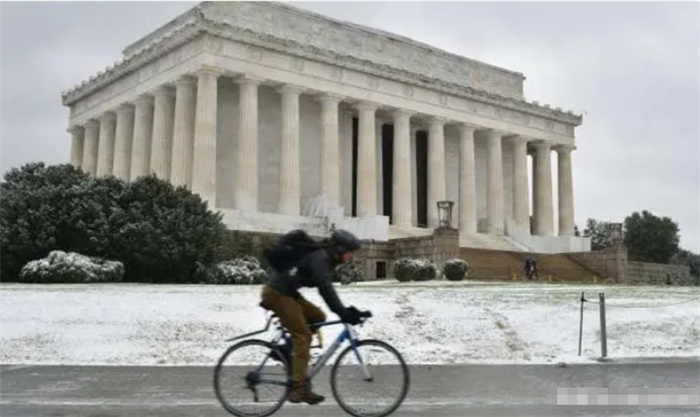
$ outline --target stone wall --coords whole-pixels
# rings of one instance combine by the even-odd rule
[[[625,280],[625,266],[627,263],[627,248],[620,246],[616,247],[611,247],[601,251],[571,253],[567,254],[570,258],[582,264],[600,276],[601,278],[606,279],[610,282],[621,283]]]
[[[592,270],[602,278],[614,283],[637,285],[656,285],[660,284],[675,285],[697,285],[697,279],[691,276],[689,267],[685,266],[628,261],[627,247],[622,246],[608,247],[604,250],[581,253],[572,253],[567,255]]]
[[[356,253],[356,260],[362,264],[365,272],[365,276],[367,280],[384,279],[393,277],[394,244],[391,242],[366,242],[361,250]]]
[[[427,259],[435,263],[439,270],[441,270],[446,260],[459,257],[460,248],[459,245],[459,232],[455,229],[437,229],[433,235],[417,237],[397,239],[392,241],[395,246],[394,259],[399,259],[405,257]]]
[[[640,285],[697,285],[697,281],[690,274],[690,270],[688,266],[647,263],[631,261],[627,263],[626,270],[626,283]]]

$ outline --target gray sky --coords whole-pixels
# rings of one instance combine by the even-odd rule
[[[524,73],[526,98],[584,113],[584,124],[576,130],[578,150],[573,154],[576,221],[581,229],[587,217],[620,222],[631,212],[646,209],[679,222],[682,246],[700,253],[700,130],[699,125],[700,7],[699,3],[511,3],[431,2],[333,3],[307,2],[292,4],[336,18],[400,34],[446,50]],[[0,172],[36,159],[58,164],[68,161],[70,138],[66,132],[68,111],[60,105],[60,93],[117,61],[124,47],[197,3],[184,2],[66,3],[1,3],[2,50],[1,59],[2,132]]]

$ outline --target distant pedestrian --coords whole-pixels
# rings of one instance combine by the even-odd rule
[[[527,258],[525,261],[524,266],[524,272],[528,280],[532,280],[534,275],[539,281],[539,277],[537,269],[537,264],[535,259],[531,258]]]

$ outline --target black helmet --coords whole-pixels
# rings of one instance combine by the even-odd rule
[[[340,230],[334,231],[330,239],[330,243],[339,253],[346,252],[350,252],[355,251],[361,248],[361,242],[355,235],[350,232],[346,230]]]

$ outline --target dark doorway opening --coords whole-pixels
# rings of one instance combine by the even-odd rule
[[[357,217],[357,176],[358,154],[358,118],[353,117],[352,122],[352,156],[351,191],[352,189],[351,213],[352,217]]]
[[[428,183],[428,135],[426,131],[418,131],[416,134],[416,179],[417,187],[416,191],[417,207],[417,227],[428,227],[428,221],[427,191]]]
[[[387,275],[387,265],[386,261],[378,261],[376,262],[376,266],[375,275],[376,279],[386,279]]]
[[[393,211],[393,154],[394,132],[394,125],[387,124],[382,127],[382,174],[382,182],[383,188],[382,192],[383,204],[383,215],[390,217],[390,222],[393,223],[392,213]]]

